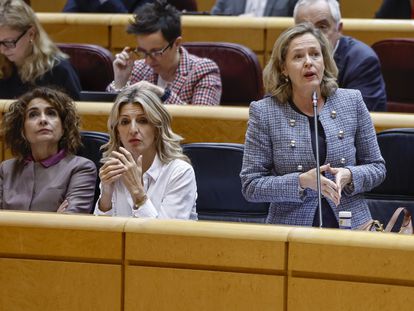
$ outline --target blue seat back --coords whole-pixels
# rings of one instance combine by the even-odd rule
[[[109,135],[106,133],[90,131],[81,131],[81,137],[83,146],[78,150],[77,155],[90,159],[90,160],[95,163],[99,175],[99,170],[102,164],[100,162],[102,155],[101,146],[105,144],[109,141]],[[97,177],[95,188],[95,192],[94,203],[95,204],[98,198],[100,193],[99,186],[100,180],[98,175]]]
[[[183,145],[184,152],[191,160],[195,171],[198,191],[197,210],[200,220],[213,220],[243,222],[250,222],[263,223],[267,216],[269,203],[252,203],[245,200],[241,192],[241,181],[239,175],[241,170],[244,147],[242,144],[216,143],[193,143]]]
[[[414,155],[414,128],[400,128],[383,131],[377,134],[377,137],[381,153],[386,162],[386,166],[387,172],[385,181],[380,185],[365,194],[373,219],[377,219],[386,225],[396,208],[401,206],[406,207],[414,214],[414,181],[413,183],[414,169],[413,163]],[[395,227],[400,228],[401,218]]]

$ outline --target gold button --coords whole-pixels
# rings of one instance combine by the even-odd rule
[[[331,118],[334,119],[336,118],[337,114],[338,113],[334,110],[332,110],[331,113]]]

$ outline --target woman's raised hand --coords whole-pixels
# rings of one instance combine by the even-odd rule
[[[124,170],[121,177],[122,181],[129,191],[131,195],[134,199],[137,198],[137,201],[145,195],[142,179],[142,155],[139,156],[136,161],[133,158],[132,154],[124,148],[120,146],[119,151],[120,152],[114,151],[110,154],[122,163]]]
[[[134,58],[132,54],[132,51],[130,47],[125,47],[122,52],[116,54],[113,62],[114,76],[114,80],[115,88],[120,89],[125,86],[131,74],[133,68],[134,62]]]

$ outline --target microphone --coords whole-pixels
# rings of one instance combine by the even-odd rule
[[[322,221],[322,216],[321,187],[320,167],[319,150],[319,145],[318,124],[318,98],[316,90],[314,90],[312,94],[312,100],[314,115],[314,134],[316,155],[317,185],[318,204],[319,222],[319,226],[321,229],[323,224]]]

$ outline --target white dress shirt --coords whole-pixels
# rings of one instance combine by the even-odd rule
[[[182,160],[176,159],[167,164],[163,164],[157,154],[151,166],[143,175],[144,188],[147,196],[146,202],[136,210],[133,208],[134,204],[131,196],[128,190],[120,179],[115,183],[114,190],[112,197],[112,209],[106,212],[99,210],[99,199],[96,204],[94,214],[97,215],[107,215],[131,217],[170,219],[186,219],[197,220],[196,206],[197,190],[195,175],[193,168],[190,164]]]
[[[251,16],[262,17],[264,14],[265,9],[267,2],[267,0],[247,0],[246,3],[244,16]]]

